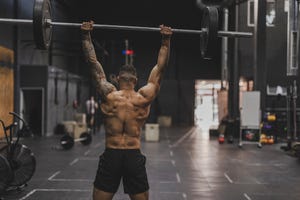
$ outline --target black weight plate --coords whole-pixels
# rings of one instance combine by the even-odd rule
[[[61,141],[61,146],[66,150],[67,150],[71,149],[74,145],[74,140],[71,136],[67,135],[65,135],[61,138],[60,143]]]
[[[88,145],[92,142],[92,138],[91,134],[87,132],[83,132],[80,136],[80,140],[81,139],[85,138],[85,140],[81,140],[81,143],[84,145]]]
[[[45,50],[49,48],[51,42],[52,30],[52,26],[50,26],[45,23],[46,19],[52,19],[51,16],[51,5],[49,0],[35,0],[34,4],[33,15],[33,28],[34,38],[37,48]]]
[[[0,181],[0,194],[2,194],[5,190],[7,188],[8,184],[11,179],[12,175],[12,172],[9,164],[7,160],[4,156],[0,155],[0,178],[1,176]]]
[[[14,150],[12,154],[8,154],[10,155],[9,158],[7,152],[7,148],[3,151],[0,153],[7,158],[10,164],[12,171],[13,177],[11,181],[9,182],[9,186],[21,186],[28,182],[32,177],[35,171],[36,167],[36,160],[32,152],[27,146],[19,144],[18,143],[15,147],[14,145]]]
[[[215,7],[206,7],[203,11],[202,19],[201,24],[201,29],[205,29],[207,33],[201,34],[200,41],[200,48],[202,57],[206,59],[212,59],[213,56],[215,51],[218,51],[217,44],[218,46],[218,9]]]

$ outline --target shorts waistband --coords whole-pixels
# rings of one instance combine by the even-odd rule
[[[108,151],[113,152],[136,152],[140,153],[142,151],[139,149],[119,149],[109,148],[105,148],[105,151],[110,152]]]

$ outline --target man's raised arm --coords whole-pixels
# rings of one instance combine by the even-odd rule
[[[101,99],[102,97],[104,101],[105,100],[107,95],[113,91],[117,90],[116,89],[112,84],[107,81],[102,65],[98,62],[94,48],[93,44],[92,43],[90,33],[93,29],[93,22],[83,22],[81,27],[82,37],[82,44],[84,56],[89,65],[90,65],[91,69],[92,76],[97,89],[97,92],[101,94]]]
[[[161,30],[160,32],[162,36],[162,40],[160,49],[159,51],[157,63],[152,70],[148,79],[148,81],[147,85],[142,88],[141,88],[139,92],[144,96],[150,100],[154,100],[154,99],[158,93],[160,88],[161,78],[162,80],[163,73],[168,64],[169,58],[170,47],[170,43],[172,32],[171,28],[162,25],[160,26]]]

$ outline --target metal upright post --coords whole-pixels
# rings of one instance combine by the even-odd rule
[[[228,39],[227,37],[223,37],[222,40],[222,57],[221,64],[222,62],[221,69],[221,89],[226,88],[225,84],[227,83],[228,79]],[[223,30],[226,31],[228,30],[228,21],[229,13],[228,8],[224,8],[223,11]]]
[[[297,131],[297,84],[296,80],[294,80],[293,87],[293,140],[296,141],[298,140]]]
[[[232,60],[231,65],[232,66],[228,68],[228,76],[229,74],[228,81],[229,85],[228,94],[228,131],[229,134],[228,137],[237,136],[239,132],[239,76],[238,55],[238,39],[236,38],[231,41],[230,42],[230,47],[232,43],[233,53],[231,58]],[[235,13],[234,14],[234,27],[236,31],[238,30],[239,26],[239,5],[237,1],[235,8],[234,9]]]
[[[19,113],[20,111],[20,68],[18,60],[18,52],[19,40],[18,25],[14,25],[16,26],[13,26],[13,42],[14,60],[14,65],[13,63],[14,69],[14,111],[15,113]],[[19,4],[18,0],[14,0],[14,18],[18,19],[18,12]]]
[[[286,105],[286,113],[287,119],[286,117],[287,123],[287,128],[286,126],[287,136],[287,140],[289,144],[290,142],[292,137],[291,136],[291,122],[290,124],[291,118],[291,103],[290,105],[292,92],[292,88],[291,86],[287,88]]]
[[[299,50],[299,21],[300,23],[299,16],[299,4],[298,0],[289,0],[289,6],[287,22],[287,76],[297,76],[298,74],[298,66],[299,62],[298,58]]]
[[[239,99],[240,90],[239,83],[240,79],[239,60],[239,39],[237,38],[234,39],[234,44],[233,71],[233,83],[234,81],[233,88],[233,109],[234,131],[234,135],[237,135],[240,131],[240,110]],[[235,10],[235,29],[236,31],[239,30],[239,3],[236,3]]]
[[[267,76],[266,75],[267,71],[266,64],[266,0],[254,0],[254,54],[253,67],[254,83],[254,90],[256,90],[260,91],[261,95],[261,101],[260,107],[262,115],[263,115],[265,107],[266,89]]]
[[[300,26],[299,25],[300,21],[299,17],[299,0],[289,0],[289,5],[287,21],[287,71],[288,83],[286,84],[290,86],[290,95],[287,102],[287,111],[288,115],[287,125],[288,129],[287,130],[288,140],[292,142],[297,140],[297,101],[297,85],[296,80],[298,76],[299,60],[299,30]]]

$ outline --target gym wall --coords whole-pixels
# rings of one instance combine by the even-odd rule
[[[43,102],[40,104],[43,106],[42,111],[44,111],[43,123],[44,125],[42,130],[45,130],[41,133],[36,133],[34,134],[48,136],[53,134],[53,132],[56,126],[64,121],[74,120],[75,113],[81,113],[85,112],[85,100],[87,99],[89,90],[87,82],[78,76],[61,69],[53,66],[41,65],[21,65],[21,89],[41,89],[44,91],[44,95]],[[35,120],[34,116],[38,115],[40,113],[32,113],[31,111],[27,111],[32,114],[26,119],[30,125],[35,123],[30,119]],[[73,103],[76,99],[79,104],[79,108],[73,108]],[[30,76],[35,73],[40,74],[29,79]]]
[[[287,76],[286,75],[287,43],[287,14],[284,10],[284,1],[277,0],[275,3],[275,9],[276,15],[275,22],[275,26],[267,26],[266,31],[266,39],[267,37],[266,46],[266,50],[267,80],[267,84],[272,86],[281,85],[286,85]],[[239,50],[239,64],[241,72],[241,76],[248,77],[253,77],[253,47],[253,40],[249,39],[240,39]],[[240,3],[239,18],[239,23],[240,31],[253,31],[254,27],[248,25],[247,19],[248,11],[248,5],[247,1],[241,4]]]

